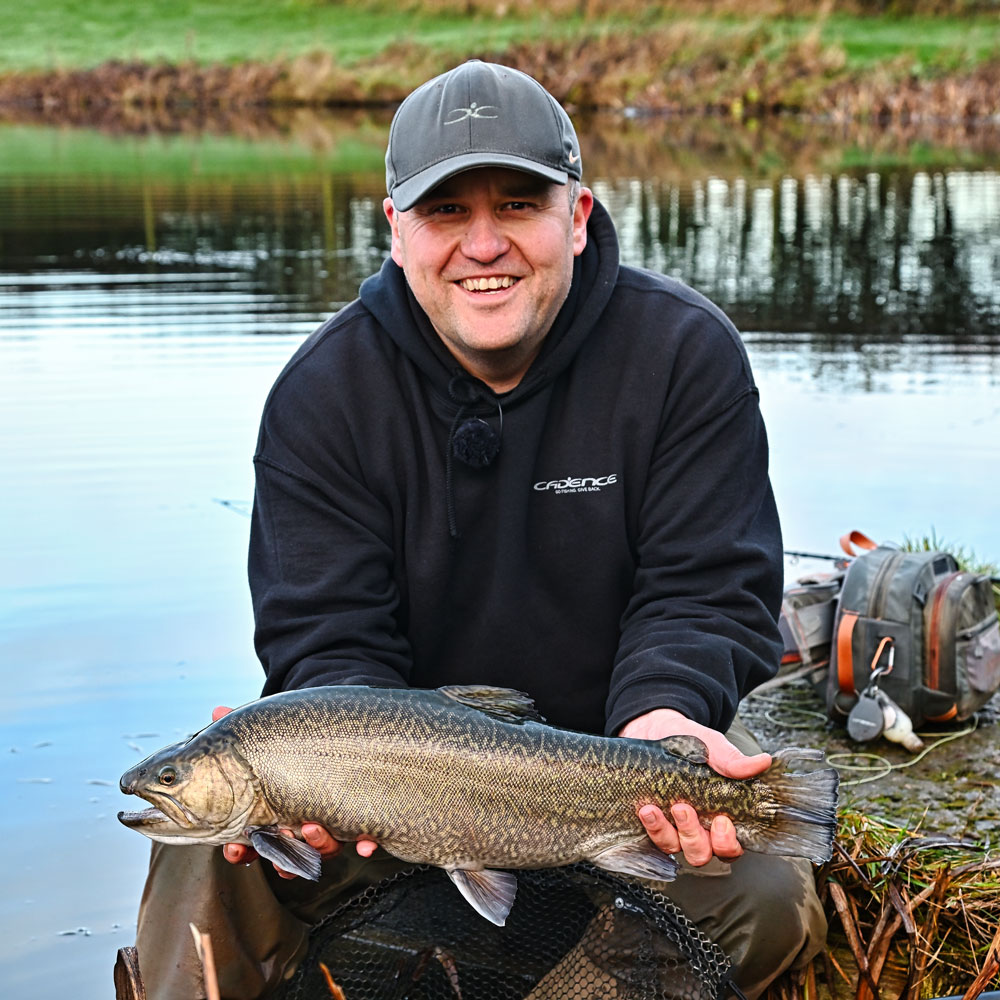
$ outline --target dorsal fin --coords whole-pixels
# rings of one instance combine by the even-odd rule
[[[440,693],[456,702],[478,710],[506,722],[544,721],[543,717],[539,714],[530,696],[517,690],[493,686],[477,685],[452,685],[437,688]]]

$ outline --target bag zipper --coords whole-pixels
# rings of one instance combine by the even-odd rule
[[[879,620],[884,617],[885,607],[892,575],[904,556],[904,552],[896,552],[891,556],[880,566],[872,585],[872,591],[869,601],[869,609],[868,616]]]

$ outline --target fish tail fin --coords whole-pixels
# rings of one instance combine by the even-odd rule
[[[804,772],[789,772],[787,763],[796,758],[812,758],[814,754],[802,751],[790,750],[775,755],[774,764],[760,777],[770,790],[774,805],[774,811],[767,824],[739,833],[740,841],[747,849],[763,853],[805,857],[818,864],[831,859],[836,830],[839,775],[833,767]]]

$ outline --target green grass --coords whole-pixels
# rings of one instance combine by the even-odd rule
[[[924,65],[954,68],[1000,57],[1000,20],[994,17],[959,18],[953,17],[860,18],[835,15],[822,26],[821,37],[824,42],[839,44],[845,51],[850,68],[865,68],[904,56],[913,58]]]
[[[413,12],[368,11],[338,3],[317,3],[306,0],[159,0],[41,0],[36,5],[17,0],[0,0],[0,70],[16,70],[91,67],[112,59],[230,64],[245,61],[270,61],[324,49],[346,63],[372,56],[394,42],[414,42],[434,47],[468,50],[473,44],[499,48],[517,40],[573,31],[573,19],[558,22],[481,19],[472,24],[469,18],[445,14],[430,15]]]
[[[185,182],[276,176],[363,175],[383,177],[386,128],[362,129],[339,138],[332,150],[318,151],[301,142],[206,134],[195,136],[111,136],[89,129],[40,128],[35,126],[0,126],[0,178],[81,177]]]
[[[905,56],[921,67],[963,67],[1000,55],[1000,19],[989,17],[857,17],[838,15],[777,21],[754,17],[695,18],[645,8],[639,16],[627,14],[612,18],[549,17],[545,15],[467,16],[313,0],[133,0],[41,0],[33,5],[22,0],[0,0],[0,71],[91,67],[112,59],[230,64],[245,61],[272,61],[324,49],[346,64],[373,56],[394,43],[415,43],[454,52],[500,51],[513,42],[615,31],[643,30],[696,20],[710,39],[754,25],[771,35],[771,44],[778,50],[818,28],[823,45],[840,45],[847,57],[848,68],[861,68]]]

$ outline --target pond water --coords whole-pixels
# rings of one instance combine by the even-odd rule
[[[6,853],[6,889],[0,902],[0,978],[9,997],[109,997],[115,949],[132,941],[148,843],[117,824],[117,777],[136,759],[206,723],[212,705],[249,700],[260,690],[244,571],[256,423],[268,387],[288,357],[319,320],[353,297],[360,279],[378,267],[388,247],[377,158],[385,129],[363,134],[360,164],[332,166],[338,150],[220,138],[117,138],[70,130],[0,129],[0,524],[0,660],[4,673],[0,830]],[[607,122],[584,143],[588,178],[619,226],[625,261],[678,275],[725,307],[743,332],[759,383],[772,446],[772,472],[789,550],[828,553],[848,528],[895,541],[934,533],[987,559],[1000,560],[1000,520],[996,515],[1000,452],[1000,173],[981,162],[874,169],[795,163],[767,168],[666,151],[668,162],[607,151]]]

